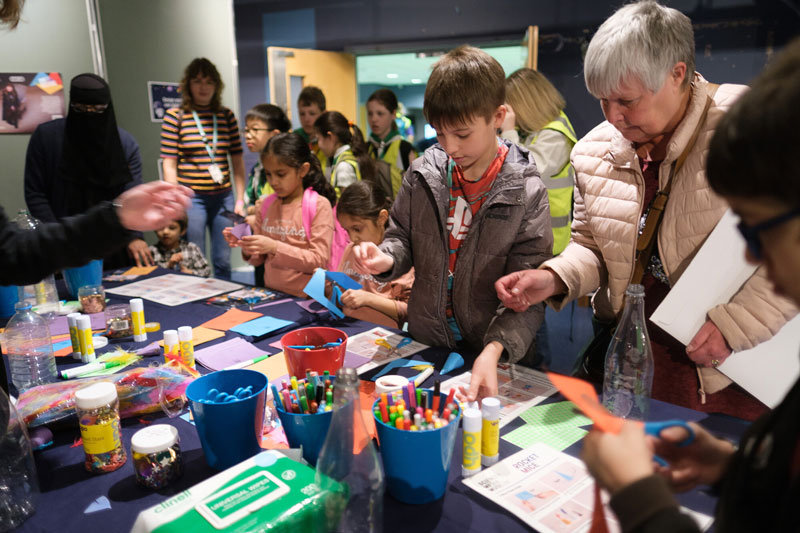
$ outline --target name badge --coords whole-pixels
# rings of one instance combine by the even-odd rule
[[[219,166],[215,163],[208,167],[208,171],[212,179],[215,183],[220,184],[224,181],[224,177],[222,171]]]

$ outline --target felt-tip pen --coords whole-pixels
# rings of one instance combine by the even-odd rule
[[[243,361],[227,367],[222,370],[229,370],[245,368],[246,367],[264,360],[271,356],[268,354],[264,354],[264,355],[254,358]]]

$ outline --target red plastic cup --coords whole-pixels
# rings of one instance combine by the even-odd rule
[[[322,327],[311,327],[299,329],[288,333],[282,337],[281,342],[290,374],[299,377],[304,376],[307,369],[322,374],[327,370],[334,376],[336,371],[343,366],[346,349],[347,335],[342,331],[334,328]],[[317,349],[294,349],[289,346],[321,346],[330,342],[338,342],[341,338],[341,344],[337,346]]]

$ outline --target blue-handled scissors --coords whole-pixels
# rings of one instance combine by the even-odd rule
[[[675,419],[671,420],[654,422],[645,422],[644,427],[645,433],[656,437],[660,437],[660,432],[669,427],[682,427],[687,431],[688,435],[685,439],[677,443],[676,446],[681,447],[687,446],[693,442],[695,438],[695,433],[689,424],[682,420]],[[668,466],[667,462],[656,454],[653,459],[662,466]]]

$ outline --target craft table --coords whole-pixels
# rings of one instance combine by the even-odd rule
[[[136,419],[122,420],[122,439],[129,456],[126,464],[115,472],[99,475],[89,474],[83,468],[84,454],[82,446],[73,443],[80,436],[77,427],[65,427],[54,430],[54,445],[35,453],[41,492],[36,512],[17,530],[23,532],[129,532],[139,512],[191,487],[216,473],[206,463],[194,426],[179,417],[171,419],[161,412]],[[527,526],[511,514],[463,485],[460,476],[461,452],[461,434],[459,430],[445,497],[436,502],[420,506],[404,505],[386,493],[384,504],[384,531],[456,531],[460,533],[493,531],[514,532],[530,531]],[[130,448],[130,437],[145,424],[166,423],[177,427],[180,436],[184,468],[184,476],[167,488],[157,492],[141,488],[135,483]],[[225,312],[228,308],[197,302],[167,308],[144,299],[146,320],[161,322],[161,331],[149,334],[149,342],[161,339],[163,330],[185,325],[196,326]],[[654,420],[675,418],[698,421],[716,433],[735,439],[744,431],[747,423],[728,417],[710,416],[654,400],[651,411]],[[307,312],[293,301],[253,310],[296,322],[298,327],[315,323],[338,327],[350,335],[371,329],[373,324],[351,320],[331,321],[327,313],[318,315]],[[700,490],[679,497],[683,505],[707,514],[713,514],[715,499]],[[436,371],[422,386],[431,387],[450,350],[432,348],[412,356],[434,363]],[[500,459],[520,450],[501,438],[500,443]],[[281,337],[279,332],[254,344],[272,353],[276,350],[268,345]],[[522,425],[523,421],[517,418],[501,430],[501,435]],[[59,370],[74,365],[73,359],[59,358]],[[580,441],[567,449],[567,453],[577,456],[581,446]],[[121,303],[128,299],[109,294],[110,303]],[[400,368],[399,373],[413,376],[416,371]],[[209,344],[238,336],[226,331],[226,336]],[[126,347],[141,347],[147,343],[128,343]],[[462,371],[469,370],[470,363],[468,357]],[[140,364],[146,364],[155,358],[144,358]],[[102,510],[85,513],[91,506]],[[160,269],[151,276],[167,273]],[[361,377],[368,377],[379,370],[374,370]],[[557,397],[547,401],[558,401],[563,398]]]

